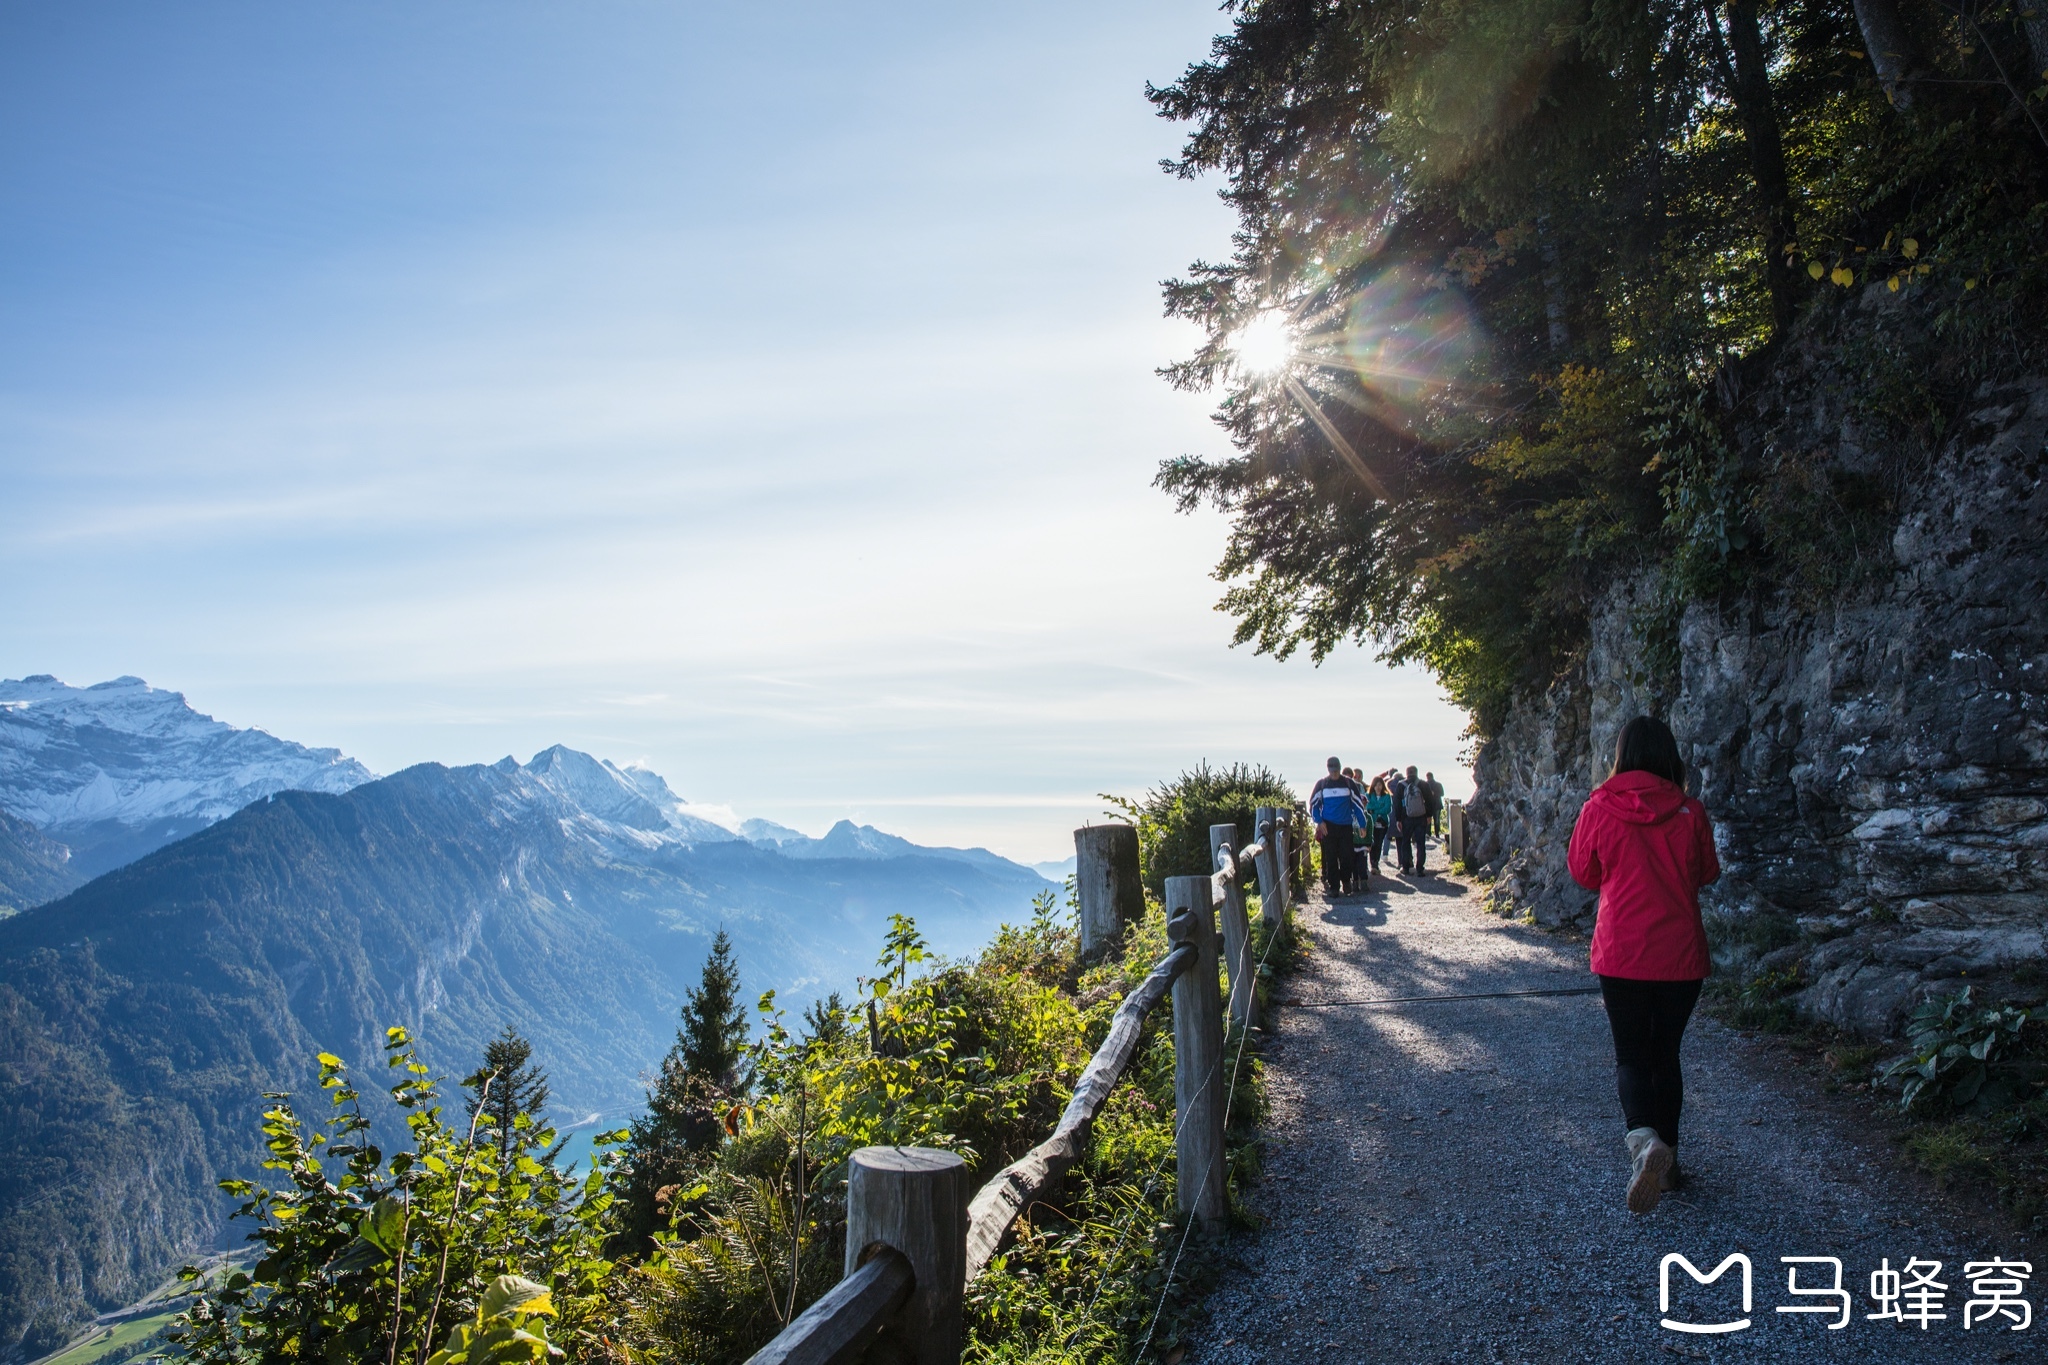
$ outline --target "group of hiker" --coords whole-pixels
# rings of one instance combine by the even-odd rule
[[[1671,729],[1657,717],[1636,716],[1617,735],[1610,775],[1591,794],[1576,822],[1566,856],[1573,880],[1600,896],[1589,956],[1611,1029],[1629,1165],[1626,1205],[1635,1214],[1652,1212],[1664,1194],[1685,1185],[1676,1156],[1684,1089],[1680,1061],[1682,1038],[1711,966],[1698,893],[1720,875],[1712,824],[1700,799],[1686,790],[1688,773]],[[1326,893],[1343,896],[1367,891],[1393,836],[1402,871],[1423,874],[1429,837],[1440,829],[1445,791],[1431,773],[1390,769],[1369,779],[1332,757],[1309,797]]]
[[[1441,834],[1445,791],[1432,772],[1418,774],[1417,767],[1391,768],[1368,779],[1358,769],[1345,767],[1336,756],[1327,760],[1328,773],[1311,790],[1309,805],[1320,853],[1324,890],[1331,895],[1362,894],[1370,889],[1370,877],[1379,873],[1391,840],[1402,873],[1427,875],[1426,856],[1430,836]]]

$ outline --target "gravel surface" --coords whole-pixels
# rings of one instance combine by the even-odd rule
[[[1376,882],[1374,894],[1303,906],[1300,921],[1315,943],[1309,961],[1285,984],[1268,1068],[1273,1103],[1263,1180],[1252,1195],[1266,1228],[1237,1242],[1189,1362],[1299,1361],[1990,1360],[2048,1360],[2048,1321],[2019,1332],[1963,1323],[1964,1262],[2001,1257],[2040,1265],[2024,1297],[2039,1308],[2048,1269],[2015,1234],[1940,1204],[1852,1128],[1853,1108],[1821,1097],[1762,1044],[1696,1015],[1684,1045],[1688,1097],[1680,1154],[1692,1184],[1643,1218],[1623,1205],[1627,1168],[1606,1023],[1597,994],[1368,1005],[1333,1002],[1589,987],[1584,945],[1485,914],[1469,886],[1441,875]],[[1885,1257],[1896,1270],[1912,1257],[1941,1260],[1948,1318],[1925,1329],[1868,1320],[1870,1274]],[[1834,1315],[1778,1315],[1788,1296],[1782,1256],[1838,1256],[1855,1315],[1844,1330],[1827,1330]],[[1735,1251],[1753,1262],[1753,1309],[1743,1315],[1736,1272],[1702,1287],[1675,1266],[1671,1317],[1704,1324],[1749,1316],[1752,1327],[1724,1335],[1683,1334],[1660,1327],[1659,1265],[1675,1251],[1707,1272]],[[1800,1285],[1831,1283],[1827,1267],[1802,1267]]]

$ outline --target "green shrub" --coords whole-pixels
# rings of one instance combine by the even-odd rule
[[[1928,1108],[1981,1112],[2011,1106],[2038,1088],[2042,1067],[2037,1060],[2022,1055],[2022,1032],[2034,1017],[2030,1011],[2010,1006],[1976,1007],[1969,986],[1957,992],[1923,1002],[1912,1014],[1908,1029],[1909,1052],[1885,1065],[1880,1077],[1901,1084],[1901,1108],[1912,1109],[1924,1103]]]
[[[278,1189],[243,1180],[223,1181],[222,1189],[245,1200],[236,1216],[255,1219],[262,1254],[252,1267],[208,1279],[192,1268],[182,1273],[199,1297],[164,1333],[186,1360],[217,1365],[233,1362],[419,1360],[445,1344],[444,1361],[520,1360],[534,1341],[547,1345],[545,1317],[557,1317],[572,1336],[590,1316],[611,1265],[601,1256],[609,1158],[601,1153],[587,1179],[575,1183],[547,1159],[555,1133],[522,1112],[502,1163],[494,1136],[479,1141],[475,1116],[465,1133],[444,1123],[438,1090],[402,1028],[387,1031],[388,1065],[401,1074],[389,1093],[404,1117],[413,1146],[386,1159],[373,1139],[358,1091],[338,1057],[320,1054],[320,1082],[333,1112],[316,1131],[282,1095],[265,1115],[266,1169],[279,1173]]]
[[[1721,1011],[1724,1020],[1735,1027],[1773,1033],[1790,1032],[1797,1026],[1798,1018],[1789,997],[1804,985],[1804,981],[1796,967],[1756,974],[1738,986],[1732,984],[1718,988],[1724,1005]]]
[[[1167,876],[1206,875],[1216,870],[1209,851],[1209,826],[1229,822],[1237,827],[1237,847],[1246,846],[1257,838],[1255,811],[1263,805],[1294,809],[1297,799],[1291,786],[1265,766],[1240,763],[1214,770],[1205,762],[1146,793],[1141,802],[1104,795],[1117,808],[1115,813],[1127,818],[1139,829],[1141,872],[1146,888],[1155,896],[1163,896]]]
[[[1046,898],[1025,927],[1005,927],[972,963],[929,960],[912,924],[897,919],[875,977],[864,982],[851,1027],[834,1043],[790,1034],[771,998],[763,999],[768,1027],[755,1055],[762,1086],[736,1137],[710,1158],[697,1185],[679,1200],[657,1255],[613,1277],[623,1342],[645,1365],[721,1365],[742,1360],[837,1279],[845,1240],[845,1163],[855,1148],[878,1143],[941,1146],[964,1155],[977,1184],[1047,1136],[1121,1000],[1168,950],[1163,917],[1156,906],[1129,932],[1123,958],[1080,971],[1074,934]],[[1173,1053],[1166,1009],[1149,1017],[1137,1055],[1096,1121],[1085,1156],[1067,1176],[1064,1196],[1028,1210],[1014,1247],[995,1259],[968,1291],[968,1361],[1129,1361],[1149,1334],[1154,1357],[1180,1342],[1216,1267],[1175,1212]],[[1234,1039],[1233,1177],[1252,1173],[1250,1142],[1263,1111],[1258,1059]],[[1266,955],[1269,968],[1286,965],[1284,941]]]

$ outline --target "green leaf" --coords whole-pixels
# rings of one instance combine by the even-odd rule
[[[386,1196],[378,1199],[362,1221],[358,1231],[363,1238],[385,1251],[395,1253],[402,1235],[405,1222],[405,1210],[402,1201]]]
[[[358,1237],[338,1256],[327,1267],[328,1272],[337,1275],[354,1273],[380,1266],[392,1260],[392,1253],[363,1237]]]
[[[519,1276],[507,1274],[496,1277],[483,1296],[479,1307],[486,1318],[516,1314],[554,1315],[555,1311],[549,1290],[544,1286]]]

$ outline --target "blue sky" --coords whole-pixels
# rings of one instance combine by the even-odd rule
[[[376,769],[526,756],[555,741],[659,769],[682,795],[817,831],[844,814],[929,842],[982,843],[1023,859],[1063,857],[1100,791],[1132,792],[1199,759],[1267,761],[1305,785],[1333,750],[1368,767],[1413,760],[1465,790],[1458,716],[1427,678],[1349,650],[1320,669],[1233,652],[1209,574],[1225,530],[1217,516],[1179,517],[1149,483],[1161,458],[1224,449],[1203,397],[1173,393],[1152,371],[1192,348],[1192,332],[1160,318],[1158,280],[1229,249],[1230,216],[1213,191],[1158,172],[1179,137],[1141,97],[1201,54],[1224,19],[1210,3],[716,6],[674,3],[143,4],[0,5],[0,566],[0,675],[51,672],[75,684],[134,672],[228,721],[347,750]]]

